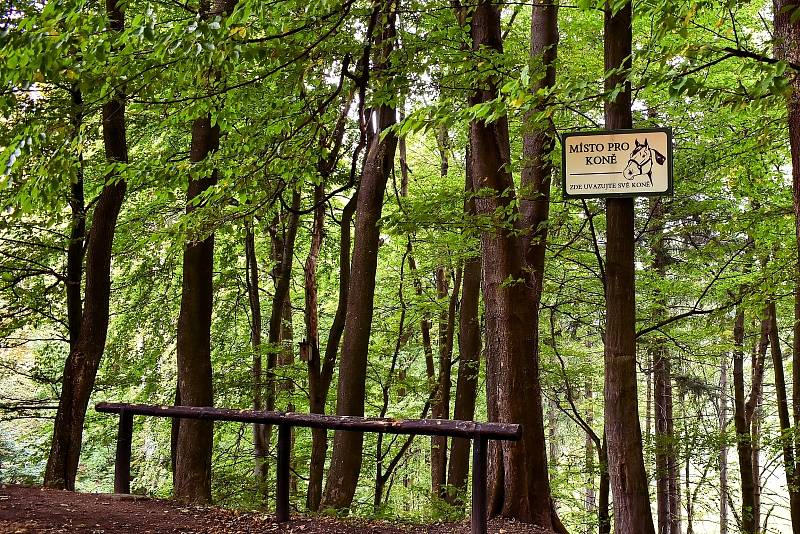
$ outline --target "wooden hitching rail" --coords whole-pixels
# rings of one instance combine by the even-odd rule
[[[97,403],[96,410],[103,413],[116,413],[120,416],[115,465],[115,493],[129,493],[132,432],[134,415],[278,425],[278,448],[276,506],[276,517],[279,522],[289,521],[289,500],[291,428],[297,427],[393,434],[444,436],[473,440],[471,530],[473,534],[485,534],[487,530],[487,508],[486,489],[488,440],[518,441],[522,433],[521,425],[505,423],[480,423],[469,421],[433,419],[413,419],[401,420],[299,413],[225,409],[208,407],[168,406],[116,403]]]

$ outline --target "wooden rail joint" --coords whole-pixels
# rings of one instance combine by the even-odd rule
[[[131,450],[134,415],[278,425],[278,459],[277,466],[276,517],[279,522],[289,521],[289,496],[291,427],[301,427],[331,430],[416,435],[441,436],[470,439],[473,443],[471,530],[473,534],[485,534],[487,530],[487,502],[486,498],[487,452],[489,440],[516,441],[521,438],[522,429],[520,424],[490,422],[482,423],[470,421],[435,419],[410,419],[406,420],[269,411],[239,410],[208,407],[180,406],[166,406],[102,402],[96,405],[95,410],[102,413],[114,413],[120,416],[117,444],[115,470],[115,493],[130,493]]]

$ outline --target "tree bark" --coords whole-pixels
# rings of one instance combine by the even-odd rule
[[[597,501],[595,479],[595,454],[597,454],[595,443],[591,435],[587,432],[585,436],[584,455],[584,469],[587,474],[584,492],[584,511],[588,514],[594,513],[597,508]],[[594,422],[594,410],[591,404],[593,396],[591,379],[587,379],[584,389],[584,398],[588,407],[586,417],[586,423],[590,428]],[[590,524],[587,524],[584,531],[585,534],[591,534],[594,530]]]
[[[396,136],[385,131],[396,123],[396,109],[390,105],[383,104],[373,110],[377,135],[372,137],[362,173],[357,202],[355,242],[352,257],[351,276],[345,324],[344,341],[339,372],[337,400],[337,415],[364,415],[367,364],[373,309],[379,238],[379,222],[387,180],[393,166],[397,142]],[[361,468],[363,437],[361,433],[336,431],[330,468],[321,507],[325,508],[344,509],[351,505]],[[390,54],[396,39],[395,23],[397,4],[392,0],[385,0],[373,15],[381,20],[376,41],[377,57],[373,71],[379,83],[392,83],[391,74],[386,72],[389,66]]]
[[[549,92],[555,87],[557,50],[559,40],[558,27],[558,4],[552,0],[537,0],[533,6],[530,33],[530,60],[533,73],[544,68],[544,74],[534,86],[535,93],[544,92],[546,96],[526,119],[528,131],[523,135],[523,163],[521,175],[522,196],[520,203],[523,225],[529,232],[524,240],[525,254],[534,301],[533,305],[538,324],[539,306],[542,294],[550,201],[550,189],[553,167],[550,157],[555,145],[556,133],[551,120],[538,118],[538,122],[534,123],[536,113],[544,113],[553,102]]]
[[[794,312],[792,363],[793,371],[793,384],[791,405],[794,430],[786,439],[794,438],[794,459],[796,463],[792,469],[792,481],[789,486],[794,488],[795,499],[790,495],[790,509],[794,534],[800,534],[800,430],[800,364],[800,78],[793,72],[791,82],[791,90],[787,100],[788,116],[788,129],[792,162],[793,206],[795,217],[795,236],[797,251],[795,271]],[[800,0],[774,0],[775,54],[777,58],[797,64],[800,60],[800,21],[791,19],[800,7]]]
[[[183,284],[177,336],[178,387],[181,404],[189,406],[213,406],[213,392],[211,354],[211,319],[213,304],[213,283],[214,237],[213,233],[201,241],[185,243],[183,258]],[[174,496],[184,502],[211,503],[211,461],[213,442],[213,423],[209,421],[185,420],[177,423],[177,435],[175,451]],[[194,119],[191,135],[190,161],[198,164],[219,148],[220,129],[218,124],[212,125],[211,114]],[[217,174],[215,169],[208,177],[190,180],[187,192],[187,215],[196,210],[195,200],[217,183]],[[235,5],[235,0],[214,0],[213,4],[203,3],[200,18],[228,14]]]
[[[526,430],[518,443],[505,443],[495,447],[490,461],[495,473],[490,512],[536,524],[547,529],[555,528],[556,522],[552,512],[546,454],[537,345],[538,326],[533,309],[533,296],[527,283],[523,245],[516,232],[519,228],[509,229],[505,213],[514,216],[514,186],[510,170],[509,136],[507,118],[503,116],[491,123],[478,119],[470,124],[470,153],[474,188],[477,192],[476,211],[478,215],[492,221],[494,228],[482,231],[483,290],[486,309],[487,355],[487,389],[490,420],[521,423]],[[485,54],[486,49],[501,54],[503,50],[498,6],[487,0],[482,0],[475,8],[471,24],[472,49],[475,54]],[[481,81],[470,99],[470,105],[480,105],[497,98],[497,80],[490,77]]]
[[[720,442],[719,459],[720,485],[720,505],[719,518],[720,534],[728,534],[728,500],[729,496],[728,483],[728,448],[727,444],[728,404],[728,361],[727,354],[723,354],[720,366],[720,387],[719,410],[719,430],[721,438]]]
[[[655,395],[655,423],[656,435],[655,440],[658,529],[659,534],[680,534],[678,526],[679,508],[677,504],[677,496],[679,492],[676,479],[677,465],[673,427],[673,398],[670,355],[663,339],[657,338],[650,349],[653,368]],[[667,255],[664,236],[664,220],[665,214],[664,205],[661,199],[653,199],[651,205],[653,269],[662,280],[666,278]],[[667,313],[666,296],[658,292],[656,296],[654,322],[665,320]]]
[[[276,367],[287,365],[293,358],[291,318],[291,301],[289,293],[292,273],[295,243],[299,225],[299,214],[301,195],[298,190],[292,189],[291,209],[275,217],[271,241],[274,264],[272,273],[274,288],[269,322],[267,364],[265,375],[265,411],[275,411],[278,391],[288,391],[287,382],[277,380]],[[272,425],[256,425],[263,435],[262,439],[268,450],[271,443]],[[268,478],[268,466],[265,462],[263,477],[264,483]],[[265,498],[268,498],[268,488],[266,484],[263,488]]]
[[[214,235],[212,234],[199,242],[187,242],[184,247],[183,262],[183,286],[177,338],[178,372],[178,386],[181,404],[188,406],[213,406],[213,393],[211,355],[211,319],[213,303],[213,281]],[[213,423],[209,421],[184,420],[177,423],[176,461],[174,479],[174,496],[181,501],[199,503],[211,503],[211,460],[213,441]],[[219,147],[219,127],[211,125],[210,116],[195,119],[192,129],[192,142],[190,158],[193,163],[201,161]],[[187,215],[198,209],[193,200],[217,182],[216,170],[210,176],[190,181],[187,194]]]
[[[304,294],[305,310],[304,317],[306,337],[304,341],[307,356],[309,403],[310,412],[324,414],[335,359],[338,351],[339,339],[334,340],[332,350],[327,350],[324,362],[320,346],[317,276],[317,263],[325,236],[325,213],[326,209],[325,194],[326,185],[336,168],[345,131],[347,117],[354,95],[352,90],[344,102],[331,136],[320,140],[321,152],[329,154],[317,162],[320,182],[315,188],[313,200],[316,207],[313,216],[311,244],[304,268],[305,289]],[[318,510],[322,492],[322,482],[327,449],[327,432],[323,429],[312,429],[312,446],[306,500],[307,509],[313,511]],[[349,271],[349,255],[350,227],[354,203],[352,199],[343,209],[341,218],[340,285],[339,307],[334,318],[334,324],[344,319],[342,301],[346,299],[346,288]]]
[[[734,385],[734,420],[737,437],[737,449],[741,479],[742,508],[740,529],[745,534],[755,534],[755,529],[754,521],[753,480],[752,452],[750,442],[750,430],[748,426],[745,411],[744,374],[744,312],[740,308],[736,314],[734,329],[733,375]]]
[[[358,196],[357,190],[342,209],[340,225],[339,274],[339,290],[337,308],[330,328],[324,355],[324,360],[320,361],[320,349],[318,345],[315,354],[312,342],[309,366],[309,383],[310,409],[312,413],[324,413],[335,364],[344,328],[349,290],[350,270],[351,226]],[[307,508],[314,512],[319,508],[322,496],[322,484],[328,445],[327,431],[320,429],[312,429],[312,449],[307,496]],[[363,118],[364,96],[362,91],[359,102],[359,109],[361,136],[352,157],[351,171],[354,175],[356,162],[366,140],[366,122]],[[347,116],[345,111],[340,116],[340,122],[335,135],[339,141],[334,144],[326,171],[332,174],[344,131],[344,120]],[[307,293],[307,306],[314,305]],[[309,333],[314,327],[307,322],[306,326]],[[316,291],[316,273],[314,283],[312,290]],[[362,65],[362,73],[366,67],[363,60]],[[317,345],[320,336],[317,332]],[[309,334],[310,344],[313,337]]]
[[[677,489],[671,476],[672,472],[672,464],[675,460],[673,443],[674,437],[672,433],[672,395],[670,363],[666,348],[661,346],[655,348],[654,381],[655,381],[656,465],[658,526],[658,534],[670,534],[674,533],[672,513]]]
[[[109,303],[111,288],[111,256],[116,224],[126,190],[126,182],[115,173],[108,175],[94,211],[86,257],[86,277],[85,300],[79,335],[66,360],[62,382],[62,389],[54,425],[53,438],[44,478],[45,487],[74,490],[86,411],[104,349],[109,321]],[[125,117],[125,96],[120,89],[102,107],[102,124],[105,155],[108,162],[123,164],[128,162]],[[117,33],[124,31],[124,12],[116,0],[106,0],[110,31]]]
[[[608,458],[615,519],[615,531],[619,534],[634,532],[645,534],[654,533],[647,480],[642,453],[642,438],[639,420],[636,369],[634,243],[634,205],[632,197],[607,199],[606,298],[605,390],[605,424],[608,443]],[[622,86],[615,99],[606,103],[605,116],[607,129],[627,129],[632,127],[630,70],[632,65],[632,9],[630,3],[626,3],[614,14],[608,6],[605,11],[604,40],[606,78],[605,89],[610,92]]]
[[[357,192],[345,206],[341,214],[339,273],[339,295],[337,308],[327,342],[324,361],[320,363],[309,362],[309,367],[320,366],[319,371],[313,370],[311,374],[318,374],[319,379],[314,381],[314,386],[310,385],[311,413],[324,413],[326,400],[332,379],[333,370],[344,326],[345,314],[347,306],[350,274],[350,248],[352,219],[355,211]],[[308,483],[307,506],[310,511],[319,509],[322,496],[322,484],[328,444],[327,431],[315,428],[312,432],[312,452]],[[317,357],[314,353],[312,348],[312,359]]]
[[[750,431],[751,460],[753,475],[753,522],[756,532],[760,532],[761,503],[760,464],[760,440],[762,411],[763,385],[766,353],[769,340],[769,331],[770,325],[768,309],[765,307],[760,324],[760,335],[759,342],[753,351],[751,368],[752,374],[751,392],[745,406],[745,414],[747,425]]]
[[[461,301],[459,312],[459,360],[453,417],[457,420],[470,420],[474,419],[481,348],[481,336],[478,313],[480,294],[481,262],[478,256],[466,260],[463,269],[463,283]],[[453,490],[448,492],[447,499],[451,504],[457,504],[460,495],[465,493],[469,468],[470,440],[454,438],[451,440],[450,459],[448,467],[448,486]],[[472,180],[468,155],[467,159],[466,190],[467,197],[464,207],[466,218],[475,217],[475,203],[472,193]]]
[[[248,298],[251,315],[251,348],[253,352],[251,373],[253,380],[253,410],[263,410],[263,402],[264,394],[263,390],[262,353],[262,319],[260,299],[258,266],[255,248],[255,238],[252,223],[246,223],[246,235],[245,250],[247,270],[246,274]],[[268,450],[268,443],[264,441],[263,425],[253,424],[252,429],[255,461],[254,474],[260,493],[264,494],[266,485],[266,470]]]
[[[82,320],[82,286],[84,250],[86,227],[86,210],[84,194],[84,176],[82,151],[79,148],[76,175],[70,186],[70,192],[69,203],[71,211],[70,237],[67,250],[66,296],[70,351],[75,349],[79,338]],[[83,103],[81,90],[74,88],[70,92],[72,103],[72,114],[71,121],[73,130],[72,137],[74,142],[80,142],[80,129],[83,123]]]
[[[437,419],[450,419],[451,370],[452,354],[454,336],[454,320],[461,280],[461,268],[457,268],[453,290],[448,299],[448,277],[445,267],[439,267],[436,272],[437,286],[437,295],[440,301],[447,299],[448,305],[439,313],[439,366],[435,393],[432,404],[432,416]],[[431,443],[432,496],[443,499],[447,497],[445,491],[447,472],[447,436],[433,436]]]
[[[449,419],[450,415],[451,380],[451,369],[454,337],[455,315],[462,275],[461,268],[457,269],[452,293],[448,300],[449,284],[447,269],[443,266],[439,266],[436,271],[437,296],[441,306],[446,298],[448,303],[446,308],[442,308],[439,315],[439,336],[438,343],[439,361],[435,395],[433,399],[431,412],[434,418],[441,419]],[[447,436],[436,436],[431,438],[431,455],[432,495],[445,500],[447,496],[445,489],[447,478]],[[449,167],[448,153],[449,143],[447,128],[441,127],[437,138],[440,154],[440,177],[446,178]]]
[[[609,534],[611,530],[610,498],[611,488],[610,476],[608,464],[608,443],[604,432],[601,450],[598,454],[600,458],[600,476],[598,506],[598,530],[599,534]]]
[[[781,444],[789,496],[790,512],[793,534],[800,534],[800,490],[796,485],[796,457],[791,436],[791,427],[782,352],[777,321],[775,300],[770,300],[767,307],[768,317],[770,322],[769,335],[778,408],[779,427],[781,432]]]

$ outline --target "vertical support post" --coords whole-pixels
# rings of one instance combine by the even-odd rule
[[[486,534],[488,529],[487,524],[487,515],[488,517],[486,488],[487,486],[487,451],[488,441],[485,437],[478,435],[473,438],[472,494],[471,529],[471,534]]]
[[[276,517],[278,522],[286,522],[290,519],[289,502],[290,476],[291,425],[280,424],[278,431],[278,447],[277,470]]]
[[[116,453],[115,466],[114,493],[130,494],[130,472],[131,456],[133,421],[133,414],[126,411],[122,410],[120,414]]]

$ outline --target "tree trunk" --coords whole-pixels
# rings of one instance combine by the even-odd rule
[[[454,319],[461,281],[461,269],[457,268],[453,290],[448,301],[447,308],[443,308],[439,316],[439,366],[435,393],[432,404],[432,417],[439,419],[450,419],[451,370],[452,352],[454,336]],[[432,494],[436,497],[444,499],[446,495],[444,489],[446,484],[447,468],[447,436],[433,436],[431,441]],[[448,297],[448,281],[447,270],[443,267],[439,267],[436,272],[437,288],[437,295],[440,302]]]
[[[384,104],[374,109],[376,132],[371,141],[362,172],[356,211],[356,230],[352,261],[350,285],[345,324],[344,342],[339,372],[337,400],[337,415],[364,415],[367,365],[373,308],[379,240],[379,222],[386,184],[393,165],[397,142],[396,136],[385,131],[396,123],[396,108]],[[363,433],[336,431],[330,468],[321,507],[326,508],[345,509],[351,505],[361,468]],[[396,38],[395,23],[397,6],[393,0],[386,0],[373,15],[381,20],[376,41],[377,57],[373,70],[379,83],[392,83],[391,74],[386,72],[389,65],[389,57]]]
[[[83,269],[86,220],[84,188],[83,152],[79,149],[76,175],[71,184],[69,201],[71,212],[70,239],[67,250],[66,297],[70,351],[75,350],[79,336],[82,320],[82,300],[81,296]],[[70,91],[72,102],[72,137],[74,142],[80,142],[80,129],[83,122],[83,103],[81,90],[74,88]]]
[[[751,435],[751,461],[753,473],[753,522],[756,532],[760,532],[761,503],[760,464],[760,440],[762,411],[763,383],[767,346],[769,342],[769,332],[770,324],[768,311],[765,307],[760,326],[760,337],[759,342],[752,356],[752,382],[750,395],[745,406],[745,416]]]
[[[326,401],[332,378],[333,369],[344,327],[345,313],[347,306],[350,271],[350,256],[351,224],[356,205],[357,192],[345,206],[341,214],[339,273],[339,295],[337,309],[329,335],[323,362],[319,362],[319,346],[315,354],[311,337],[308,338],[311,345],[310,375],[320,377],[309,381],[311,413],[324,413]],[[307,509],[314,511],[319,509],[322,496],[322,484],[328,444],[327,432],[323,429],[312,429],[312,449],[307,498]],[[311,332],[308,325],[307,332]]]
[[[781,432],[781,443],[788,490],[790,502],[790,513],[792,524],[793,534],[800,534],[800,489],[794,485],[796,468],[795,459],[795,453],[791,436],[791,428],[783,362],[782,350],[780,344],[776,313],[776,308],[774,300],[770,300],[767,307],[768,317],[770,322],[769,335],[778,408],[779,427]]]
[[[276,216],[272,234],[272,254],[274,265],[272,273],[274,288],[269,323],[267,365],[265,376],[265,410],[273,412],[276,408],[277,395],[279,391],[286,391],[287,387],[286,382],[277,383],[276,368],[286,364],[292,357],[291,303],[289,294],[296,237],[299,225],[299,214],[301,195],[298,190],[292,190],[291,210]],[[262,439],[269,451],[271,441],[272,425],[257,425],[263,435]],[[263,481],[268,481],[268,464],[264,464]],[[263,488],[265,499],[269,497],[266,484]]]
[[[550,188],[553,169],[551,155],[555,145],[556,132],[551,120],[539,118],[535,123],[537,113],[544,113],[552,103],[552,98],[549,94],[556,82],[556,64],[558,40],[558,5],[552,0],[538,0],[533,7],[530,32],[530,58],[532,73],[544,69],[544,75],[533,88],[536,93],[543,92],[547,95],[526,118],[526,132],[523,137],[523,163],[521,176],[522,196],[520,203],[523,225],[529,232],[524,240],[525,254],[534,301],[533,305],[538,325],[539,305],[542,297],[550,198]]]
[[[670,514],[674,508],[673,503],[675,496],[675,486],[671,476],[672,472],[671,464],[675,461],[672,430],[672,394],[670,365],[668,353],[664,345],[654,348],[655,413],[656,433],[655,443],[656,451],[656,466],[658,529],[659,534],[673,534],[673,519]]]
[[[648,534],[654,533],[647,480],[642,453],[642,438],[639,420],[636,370],[634,247],[634,205],[632,197],[607,199],[606,300],[605,394],[605,423],[608,442],[608,457],[615,518],[615,530],[618,534],[634,532]],[[626,3],[614,15],[608,6],[605,13],[604,38],[606,81],[605,89],[608,93],[622,86],[614,101],[607,101],[605,115],[607,129],[625,129],[632,128],[630,71],[632,63],[632,9],[630,3]]]
[[[481,264],[479,256],[465,260],[463,271],[463,282],[461,302],[459,312],[459,364],[453,417],[457,420],[470,420],[474,419],[481,348],[481,336],[478,313],[480,294]],[[447,497],[448,502],[455,505],[466,489],[469,464],[470,440],[457,438],[452,438],[448,471],[448,485],[452,490]],[[466,192],[467,196],[464,209],[467,218],[475,216],[475,202],[472,196],[472,181],[468,155],[467,160]]]
[[[540,351],[538,331],[540,307],[543,289],[549,213],[551,179],[553,168],[550,155],[555,145],[556,132],[552,121],[536,114],[543,114],[552,104],[552,97],[550,93],[555,85],[556,75],[557,46],[559,41],[558,22],[558,4],[552,0],[540,0],[533,3],[530,30],[530,46],[529,59],[532,72],[544,72],[533,87],[534,93],[544,95],[533,112],[526,116],[523,140],[523,163],[521,177],[522,192],[520,206],[523,228],[527,231],[522,240],[528,285],[531,293],[531,311],[533,318],[531,325],[535,337],[533,360],[538,364]],[[549,422],[550,461],[554,463],[557,452],[555,407],[551,404]],[[553,524],[561,525],[552,509]]]
[[[85,300],[78,339],[66,360],[62,382],[62,390],[54,424],[53,437],[44,478],[45,487],[74,490],[86,411],[104,348],[108,329],[111,282],[111,255],[117,220],[126,190],[126,182],[117,175],[108,175],[94,211],[86,257],[86,277]],[[112,163],[128,163],[125,118],[125,96],[119,90],[102,108],[103,135],[106,160]],[[122,32],[124,28],[124,13],[116,0],[107,0],[106,7],[110,21],[109,25],[111,32]]]
[[[213,304],[214,233],[199,242],[187,242],[184,247],[182,296],[177,335],[178,387],[181,404],[189,406],[213,406],[213,392],[211,354],[211,319]],[[183,502],[211,503],[211,460],[213,444],[213,421],[185,420],[178,423],[175,451],[174,496]],[[192,125],[190,159],[192,163],[201,162],[219,148],[220,129],[218,124],[212,125],[211,114],[196,119]],[[217,183],[217,173],[214,169],[210,176],[190,181],[187,192],[187,215],[198,208],[193,201]],[[201,19],[229,13],[235,5],[235,0],[214,0],[213,4],[202,4]]]
[[[452,380],[451,372],[455,327],[455,318],[462,279],[462,266],[456,268],[452,292],[448,298],[448,273],[446,267],[440,266],[436,271],[437,289],[437,295],[440,302],[447,298],[447,308],[442,309],[439,316],[439,371],[432,412],[434,418],[450,419],[450,412]],[[432,440],[432,472],[435,465],[436,478],[433,482],[433,494],[439,498],[446,499],[447,465],[447,444],[448,438],[444,436],[434,436]],[[441,127],[439,132],[438,139],[441,167],[440,174],[442,178],[446,178],[449,167],[448,153],[449,145],[448,133],[445,127]],[[433,462],[435,450],[436,465]]]
[[[598,507],[598,530],[599,534],[609,534],[611,530],[610,501],[610,494],[611,490],[610,475],[608,465],[608,446],[606,436],[604,431],[601,451],[598,454],[600,458],[600,477]]]
[[[249,305],[251,314],[251,348],[253,352],[252,361],[253,395],[253,410],[263,410],[262,335],[262,321],[259,286],[259,279],[257,259],[255,248],[255,238],[252,223],[246,223],[246,235],[245,250],[247,270],[246,276]],[[253,424],[252,429],[255,461],[254,470],[255,479],[260,493],[264,495],[266,486],[268,444],[264,440],[263,425]]]
[[[592,436],[587,432],[585,438],[585,442],[584,469],[587,474],[584,492],[584,511],[588,514],[594,513],[597,508],[597,501],[595,479],[595,471],[596,467],[595,462],[596,447]],[[588,408],[586,416],[586,423],[590,428],[594,422],[594,410],[591,405],[593,394],[591,384],[591,379],[586,381],[584,391],[584,398],[587,404]],[[589,523],[587,524],[584,531],[585,534],[591,534],[594,530]]]
[[[317,166],[321,182],[314,189],[314,212],[310,250],[304,268],[305,289],[304,293],[305,309],[304,317],[306,336],[304,342],[307,356],[309,403],[311,413],[324,414],[335,358],[338,352],[339,338],[333,341],[334,346],[326,351],[326,358],[322,362],[319,328],[319,310],[317,280],[317,263],[325,235],[325,187],[336,168],[345,131],[347,117],[355,93],[351,90],[342,107],[332,134],[329,138],[320,138],[320,147],[327,156],[319,159]],[[318,510],[322,492],[322,481],[327,448],[327,431],[323,429],[312,429],[312,445],[306,501],[307,510],[314,511]],[[346,288],[349,271],[349,253],[350,227],[354,203],[352,199],[342,210],[341,225],[340,275],[339,279],[340,291],[339,305],[333,323],[344,320],[342,301],[346,299]]]
[[[720,384],[719,417],[720,444],[719,457],[720,487],[720,505],[719,518],[720,534],[728,534],[728,500],[729,496],[728,485],[728,451],[727,442],[728,404],[728,361],[727,354],[723,354],[720,366]]]
[[[800,79],[794,72],[791,82],[792,88],[787,102],[788,112],[788,127],[792,161],[793,193],[793,206],[795,217],[795,233],[797,252],[795,271],[795,289],[792,361],[793,373],[792,407],[794,430],[794,459],[796,463],[791,469],[787,467],[787,477],[792,470],[792,481],[788,485],[794,488],[794,498],[790,495],[790,509],[794,534],[800,534],[800,430],[800,355]],[[800,64],[800,21],[796,20],[792,23],[792,17],[800,7],[800,0],[774,0],[775,54],[778,58]],[[791,440],[791,432],[786,439]]]
[[[491,124],[481,119],[470,123],[470,152],[474,189],[482,194],[476,198],[476,213],[495,221],[495,228],[483,231],[481,237],[484,297],[486,308],[487,354],[487,388],[490,420],[520,423],[526,429],[520,442],[495,445],[492,463],[495,471],[491,513],[500,514],[550,529],[555,527],[551,504],[545,444],[537,348],[538,326],[533,309],[533,296],[526,282],[523,244],[515,232],[504,228],[507,222],[504,214],[507,210],[513,221],[515,203],[510,165],[509,135],[507,119],[504,115]],[[475,9],[471,25],[472,46],[475,53],[487,49],[502,53],[499,7],[488,0],[482,0]],[[492,78],[480,81],[481,86],[470,98],[470,105],[479,105],[497,98],[497,80]]]
[[[653,365],[655,395],[655,431],[656,471],[658,530],[659,534],[680,534],[677,526],[679,513],[677,498],[679,491],[676,478],[677,462],[673,429],[673,399],[670,356],[663,339],[657,337],[649,351]],[[653,268],[662,281],[666,276],[667,254],[664,237],[664,205],[661,199],[652,199],[651,204]],[[667,318],[667,305],[666,296],[657,291],[655,308],[654,321],[658,322]]]
[[[214,234],[199,242],[187,242],[184,247],[183,264],[183,286],[177,338],[178,372],[178,386],[181,404],[189,406],[213,406],[213,393],[210,338],[213,301]],[[181,501],[199,503],[211,503],[211,461],[213,441],[213,421],[183,420],[178,423],[174,483],[174,496]],[[210,115],[196,119],[192,128],[192,143],[190,157],[192,162],[200,162],[219,147],[219,127],[211,125]],[[190,181],[187,196],[187,215],[197,209],[192,200],[217,183],[216,170],[210,176]]]
[[[325,181],[314,188],[314,202],[317,207],[314,211],[312,229],[311,244],[304,268],[305,293],[304,291],[305,309],[304,315],[306,335],[305,342],[308,355],[309,398],[311,413],[324,413],[327,390],[321,392],[320,375],[322,366],[319,339],[319,318],[317,286],[317,263],[324,236],[325,205],[322,201],[325,193]],[[314,511],[318,508],[321,495],[321,487],[327,441],[327,432],[323,429],[313,429],[312,434],[312,452],[306,501],[307,508]]]
[[[744,374],[744,352],[743,348],[744,336],[744,313],[740,308],[736,314],[734,329],[733,375],[734,385],[734,420],[737,437],[737,448],[741,480],[742,508],[740,528],[743,534],[755,534],[755,528],[753,517],[754,505],[752,453],[750,441],[750,430],[748,426],[745,411]]]

